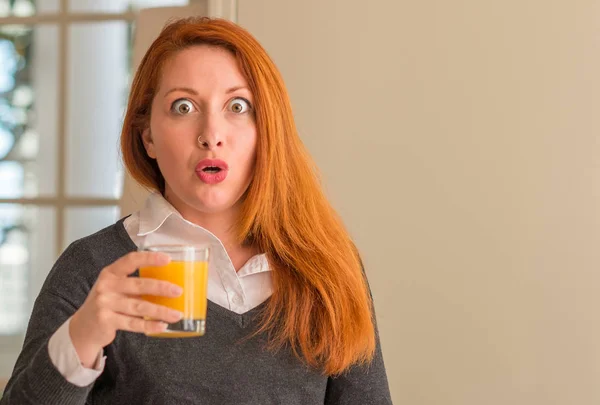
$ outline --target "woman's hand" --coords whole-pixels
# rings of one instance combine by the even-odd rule
[[[84,368],[92,368],[100,350],[112,342],[115,338],[117,330],[145,333],[158,333],[164,331],[168,323],[178,322],[182,316],[180,312],[142,300],[140,295],[149,295],[175,297],[182,293],[182,289],[177,285],[164,281],[146,278],[127,277],[138,268],[148,266],[161,266],[169,263],[170,259],[167,255],[149,252],[131,252],[103,269],[84,303],[72,317],[69,329],[71,339]],[[144,320],[145,316],[153,320]]]

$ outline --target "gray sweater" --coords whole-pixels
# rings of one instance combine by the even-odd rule
[[[379,342],[374,360],[369,366],[355,366],[342,376],[328,377],[306,366],[286,349],[274,354],[263,349],[267,338],[262,334],[250,340],[242,340],[257,327],[256,316],[265,303],[241,316],[209,301],[208,306],[206,335],[198,338],[165,339],[148,337],[142,334],[119,331],[114,342],[105,348],[106,365],[103,373],[94,383],[82,388],[69,383],[52,364],[48,352],[48,339],[83,303],[102,268],[137,248],[126,232],[121,221],[95,234],[75,242],[61,255],[49,274],[34,305],[23,347],[0,404],[5,405],[55,405],[210,404],[277,404],[292,405],[329,404],[392,404]]]

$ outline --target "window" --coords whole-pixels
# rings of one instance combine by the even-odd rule
[[[9,374],[19,349],[34,299],[57,256],[72,241],[109,225],[117,219],[123,172],[118,151],[118,142],[130,77],[131,41],[131,28],[137,9],[142,7],[189,4],[187,0],[0,0],[0,377]]]

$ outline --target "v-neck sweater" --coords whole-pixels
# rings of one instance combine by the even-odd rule
[[[258,315],[269,300],[245,313],[238,314],[209,301],[208,305],[205,336],[193,338],[158,338],[119,330],[114,341],[105,348],[106,364],[102,375],[93,383],[85,387],[79,387],[68,382],[53,365],[48,353],[48,339],[84,302],[102,269],[127,253],[137,250],[121,221],[70,245],[60,257],[50,272],[35,303],[22,349],[0,404],[60,405],[203,404],[261,404],[309,405],[316,404],[391,404],[388,383],[378,338],[375,357],[369,364],[352,366],[345,374],[333,377],[309,367],[286,348],[274,353],[266,349],[267,335],[261,334],[248,339],[258,325]]]

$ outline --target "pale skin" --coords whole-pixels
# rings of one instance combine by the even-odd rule
[[[149,127],[141,135],[148,156],[156,160],[165,179],[165,197],[186,220],[206,228],[221,240],[237,270],[259,251],[253,246],[241,245],[235,240],[234,227],[239,214],[240,202],[252,179],[256,156],[256,128],[253,111],[253,97],[233,55],[221,48],[203,45],[188,48],[179,52],[164,64],[159,87],[153,100]],[[181,288],[164,281],[127,277],[139,267],[166,264],[169,260],[168,256],[146,252],[132,252],[103,269],[84,303],[73,316],[69,330],[72,341],[83,366],[88,368],[92,367],[100,350],[112,342],[118,330],[145,333],[163,332],[168,323],[178,322],[182,313],[141,300],[140,295],[157,295],[171,297],[181,294]],[[206,184],[197,177],[195,169],[199,161],[206,158],[223,160],[230,166],[226,179],[219,184]]]

